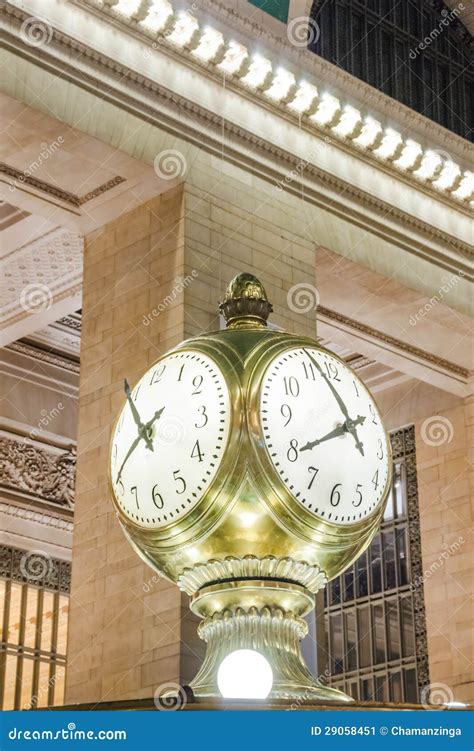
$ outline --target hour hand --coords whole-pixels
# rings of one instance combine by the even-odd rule
[[[347,430],[346,423],[338,426],[320,438],[308,443],[301,447],[300,451],[309,450],[322,443],[333,438],[344,434]]]

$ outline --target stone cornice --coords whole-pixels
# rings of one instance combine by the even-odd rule
[[[414,346],[372,327],[323,306],[319,306],[317,310],[317,319],[341,325],[344,329],[361,333],[365,337],[372,339],[378,342],[384,343],[394,350],[402,353],[406,356],[411,356],[427,365],[443,371],[452,377],[463,383],[467,383],[472,374],[469,370],[458,365],[452,362],[437,356],[420,348]]]
[[[222,156],[222,135],[227,137],[225,157],[231,162],[244,167],[249,171],[274,183],[282,182],[282,189],[299,196],[303,185],[306,200],[371,230],[406,250],[446,269],[457,272],[462,271],[468,278],[472,273],[471,248],[468,244],[436,227],[311,164],[305,165],[304,178],[288,183],[284,179],[301,161],[297,157],[235,124],[223,120],[219,114],[213,113],[110,59],[62,33],[55,31],[51,42],[46,49],[38,47],[32,50],[14,35],[6,35],[11,49],[54,73],[71,82],[99,95],[104,99],[183,138],[216,155]],[[89,61],[87,72],[65,60],[72,49],[80,52],[84,59]],[[437,200],[455,204],[451,198],[443,199],[438,191],[417,184],[417,188],[431,193]],[[419,236],[410,239],[404,231],[407,226]],[[118,84],[126,77],[127,91],[121,90]],[[17,17],[23,18],[19,9],[9,8]],[[468,214],[468,210],[456,203],[456,210]],[[54,46],[62,52],[56,58],[52,53]],[[102,76],[94,75],[94,69],[102,71]],[[389,227],[391,219],[398,227]],[[397,172],[398,179],[404,178]]]

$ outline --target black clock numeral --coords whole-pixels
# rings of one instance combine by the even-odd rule
[[[287,426],[291,420],[292,416],[292,411],[289,405],[287,404],[282,404],[280,411],[282,415],[286,421],[283,427]]]
[[[138,510],[139,508],[138,495],[138,491],[137,486],[132,486],[130,489],[130,491],[134,494],[136,502],[137,508]]]
[[[372,403],[369,403],[369,410],[371,414],[372,418],[372,423],[376,425],[378,425],[378,423],[376,419],[376,414],[373,406]]]
[[[152,489],[152,499],[154,504],[157,508],[161,510],[164,506],[164,502],[163,498],[157,489],[159,485],[155,484]]]
[[[120,486],[121,486],[120,495],[123,496],[124,494],[124,489],[125,491],[124,485],[121,479],[120,478],[117,482],[117,485]]]
[[[173,477],[175,481],[180,483],[181,490],[176,490],[177,495],[178,494],[182,494],[185,492],[187,485],[186,487],[186,482],[184,478],[179,475],[180,471],[180,469],[176,469],[178,470],[173,471]]]
[[[302,363],[306,379],[315,381],[316,380],[313,365],[312,363],[307,364],[307,363],[303,361]]]
[[[290,446],[287,452],[287,460],[293,463],[298,459],[298,453],[297,446],[298,448],[298,443],[297,439],[291,439],[290,442]]]
[[[182,375],[185,365],[184,363],[180,368],[179,373],[177,380],[179,383],[182,379]]]
[[[155,369],[150,380],[150,385],[154,385],[160,381],[166,369],[166,365],[162,365]]]
[[[203,419],[203,423],[199,424],[195,421],[195,427],[199,429],[205,427],[208,421],[208,416],[206,411],[206,407],[203,405],[199,407],[198,406],[198,411],[201,415]]]
[[[352,505],[357,508],[361,505],[363,498],[362,491],[361,493],[362,484],[357,484],[356,489],[356,493],[358,496],[357,503],[354,499],[352,502]]]
[[[138,384],[135,390],[134,389],[133,397],[132,397],[134,402],[136,402],[138,395],[138,394],[140,390],[141,384]]]
[[[191,453],[191,458],[198,458],[199,462],[203,462],[204,453],[201,452],[199,444],[199,440],[196,440]]]
[[[194,386],[194,390],[191,395],[197,395],[203,393],[200,389],[201,386],[203,382],[203,376],[199,374],[193,378],[192,385]]]
[[[339,372],[337,367],[334,363],[325,361],[324,363],[327,373],[327,377],[332,380],[339,381],[340,383]]]
[[[287,377],[285,375],[284,379],[285,394],[295,397],[299,395],[300,388],[299,387],[299,382],[295,376],[291,376]]]
[[[377,469],[372,479],[372,482],[374,486],[374,489],[377,490],[379,485],[378,476],[379,470]]]
[[[124,418],[124,413],[122,413],[117,426],[117,434],[120,434],[121,430],[123,426]]]
[[[377,458],[381,460],[382,459],[384,458],[383,443],[381,439],[378,439],[379,449],[377,453]]]
[[[355,380],[353,380],[354,390],[355,388],[356,396],[359,397],[360,395],[358,389],[357,384]]]
[[[312,487],[314,480],[316,476],[319,471],[319,469],[312,466],[308,467],[308,472],[313,473],[313,475],[311,479],[307,488],[308,490]]]
[[[332,490],[330,498],[330,502],[333,507],[336,507],[339,503],[341,499],[341,495],[339,490],[338,489],[342,484],[343,483],[339,483],[335,484]]]
[[[117,444],[114,444],[113,447],[113,453],[112,451],[113,460],[116,461],[118,452],[118,448]]]

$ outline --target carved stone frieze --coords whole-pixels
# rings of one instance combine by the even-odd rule
[[[0,488],[8,489],[33,496],[40,500],[51,502],[60,506],[72,509],[74,505],[75,472],[76,466],[76,451],[74,447],[67,451],[56,453],[43,448],[39,448],[27,442],[0,436]]]

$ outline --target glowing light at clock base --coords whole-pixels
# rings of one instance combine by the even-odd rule
[[[270,663],[261,653],[250,649],[241,649],[228,654],[222,661],[218,670],[217,679],[219,690],[224,698],[259,699],[265,699],[272,689],[273,681],[273,673]]]

